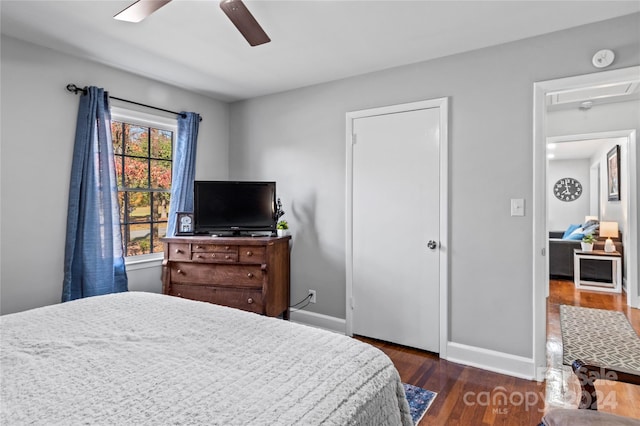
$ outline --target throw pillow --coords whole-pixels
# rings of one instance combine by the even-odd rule
[[[568,237],[567,237],[563,239],[574,240],[583,240],[581,239],[585,236],[584,231],[582,227],[579,227],[573,231]]]
[[[569,237],[576,229],[580,228],[581,225],[579,224],[571,224],[564,233],[562,238],[565,239]]]
[[[599,224],[593,224],[593,225],[586,227],[584,227],[583,233],[586,235],[594,234],[599,227]]]
[[[599,223],[599,221],[597,220],[588,220],[581,226],[584,228],[586,228],[594,225],[598,225]]]

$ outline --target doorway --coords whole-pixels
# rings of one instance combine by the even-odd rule
[[[447,144],[448,99],[442,98],[433,100],[371,109],[347,113],[347,212],[346,243],[347,335],[358,334],[435,352],[445,357],[447,336],[448,264],[447,172],[448,164]]]
[[[548,279],[549,273],[547,253],[548,248],[547,197],[547,162],[546,141],[549,123],[547,119],[548,95],[556,93],[575,93],[581,90],[607,88],[617,85],[630,86],[637,84],[640,66],[536,83],[534,87],[534,181],[533,236],[533,325],[535,378],[540,381],[544,380],[544,373],[546,366],[546,297],[548,293]],[[628,228],[623,235],[627,259],[638,259],[637,180],[636,168],[637,154],[636,125],[629,125],[629,130],[607,132],[607,137],[620,137],[626,139],[628,146],[627,166],[629,171],[629,182],[623,195],[628,201],[627,212]],[[639,308],[638,293],[638,263],[632,260],[626,263],[628,305]]]

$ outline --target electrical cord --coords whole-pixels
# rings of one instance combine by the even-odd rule
[[[307,301],[307,304],[303,307],[298,309],[302,309],[305,307],[310,303],[310,299],[312,298],[312,294],[308,294],[304,299],[297,303],[290,306],[289,307],[289,308],[293,308]]]
[[[296,312],[302,310],[308,306],[311,302],[309,297],[309,301],[307,301],[307,303],[301,307],[296,309],[290,309],[290,312]]]

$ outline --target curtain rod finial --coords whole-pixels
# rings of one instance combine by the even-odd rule
[[[76,84],[71,83],[67,85],[66,88],[69,92],[72,92],[77,95],[79,92],[83,94],[86,94],[86,88],[80,88],[75,85]]]

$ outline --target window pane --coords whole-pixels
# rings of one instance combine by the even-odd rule
[[[127,227],[123,225],[121,225],[121,230],[124,248],[125,248],[125,256],[130,256],[132,255],[129,250]]]
[[[153,221],[164,221],[168,220],[169,207],[170,201],[170,193],[158,192],[152,194],[153,198]]]
[[[151,222],[150,211],[151,213],[150,198],[151,194],[147,192],[128,192],[129,202],[129,213],[128,220],[130,223],[139,222]]]
[[[123,241],[125,242],[126,252],[126,256],[133,256],[137,255],[142,254],[139,243],[135,239],[137,235],[145,235],[138,230],[133,227],[140,227],[141,225],[137,224],[135,225],[123,225],[122,228]],[[146,226],[149,227],[148,223]]]
[[[123,169],[122,164],[124,157],[120,155],[116,155],[114,156],[114,160],[116,175],[117,181],[116,181],[118,189],[119,187],[120,189],[123,185],[122,177]]]
[[[149,134],[149,129],[150,128],[132,125],[125,125],[129,128],[125,135],[125,155],[148,157],[149,152],[148,147],[149,142],[148,138]]]
[[[154,242],[153,253],[162,252],[163,250],[163,245],[160,239],[166,237],[167,223],[163,221],[162,223],[158,223],[153,226],[154,232]]]
[[[134,224],[128,225],[130,242],[129,244],[130,250],[133,253],[130,255],[137,255],[150,253],[151,224],[145,223],[147,224]]]
[[[111,126],[112,132],[112,140],[115,154],[122,154],[123,138],[123,129],[124,123],[120,122],[114,121]]]
[[[118,199],[120,206],[120,221],[126,256],[135,256],[144,254],[162,252],[163,246],[161,240],[166,234],[169,211],[172,174],[172,144],[175,131],[158,129],[142,124],[133,124],[115,120],[111,127],[114,151],[114,161],[117,173]]]
[[[125,179],[124,186],[128,188],[149,188],[148,173],[148,161],[145,159],[141,159],[125,157]]]
[[[151,160],[151,188],[168,189],[171,187],[171,161],[161,160]]]
[[[124,213],[125,207],[125,193],[123,192],[118,192],[118,197],[120,222],[121,224],[125,222],[125,217]]]
[[[171,131],[156,129],[151,128],[151,157],[160,159],[171,160],[172,156],[172,139],[173,135]]]

